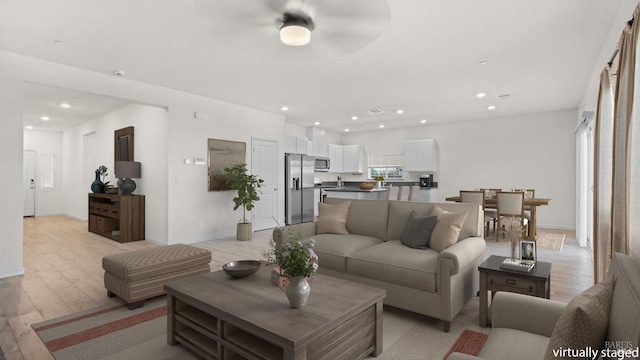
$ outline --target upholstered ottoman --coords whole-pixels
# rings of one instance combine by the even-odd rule
[[[184,244],[175,244],[155,248],[131,251],[106,255],[102,260],[102,266],[105,271],[104,276],[104,283],[108,296],[112,297],[117,295],[128,303],[129,310],[143,306],[145,300],[165,293],[164,286],[166,282],[200,274],[210,272],[211,253],[207,250]]]

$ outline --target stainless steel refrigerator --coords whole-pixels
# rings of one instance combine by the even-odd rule
[[[286,225],[288,225],[314,221],[314,177],[315,158],[311,156],[292,154],[285,154],[285,178],[286,184],[285,201],[286,205],[285,210]]]

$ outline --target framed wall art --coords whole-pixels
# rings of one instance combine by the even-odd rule
[[[237,164],[246,163],[246,143],[242,142],[214,139],[208,139],[208,191],[218,191],[231,190],[228,179],[223,169]]]

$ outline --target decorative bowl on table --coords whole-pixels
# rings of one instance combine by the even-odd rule
[[[364,182],[359,184],[360,189],[365,190],[370,190],[374,188],[375,184],[371,182]]]
[[[262,264],[260,261],[254,260],[242,260],[238,261],[234,261],[223,265],[224,272],[234,278],[243,278],[251,275],[255,273],[259,269]]]

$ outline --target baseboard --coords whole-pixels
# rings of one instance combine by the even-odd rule
[[[146,236],[145,240],[158,245],[162,246],[166,246],[167,244],[167,242],[147,237]]]
[[[574,226],[558,225],[544,224],[538,223],[537,226],[538,229],[555,229],[560,230],[575,231],[576,229],[576,227]]]
[[[62,215],[76,220],[83,221],[87,221],[88,219],[88,217],[79,217],[69,214],[62,214]]]
[[[5,278],[16,276],[24,275],[26,269],[22,268],[20,270],[12,272],[4,273],[0,274],[0,279]]]

